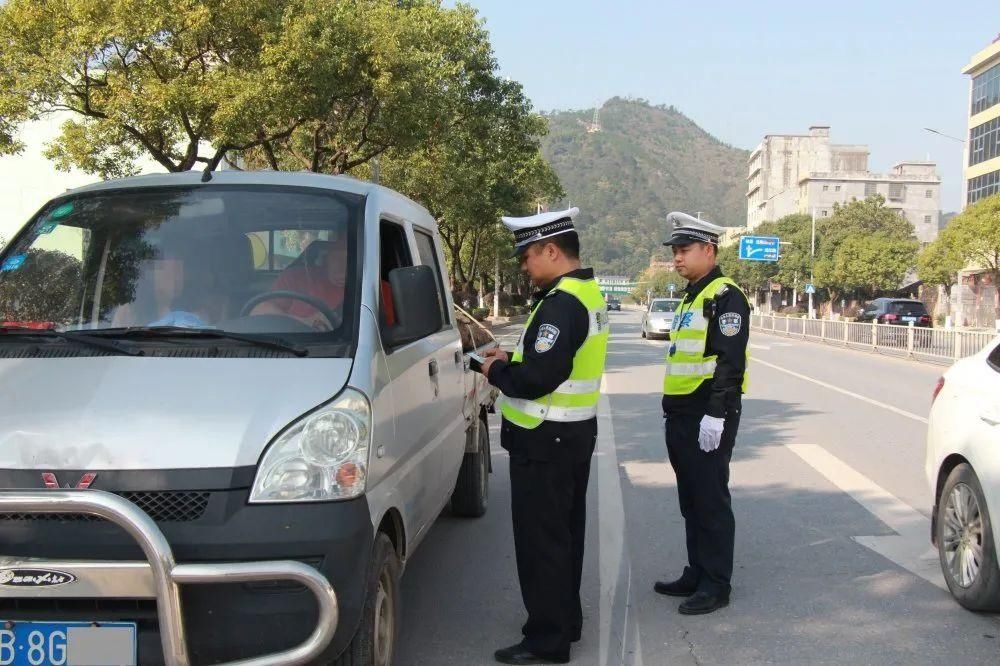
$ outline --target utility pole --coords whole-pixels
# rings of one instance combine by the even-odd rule
[[[810,319],[815,318],[813,298],[815,289],[814,284],[815,243],[816,237],[816,209],[814,205],[812,212],[811,250],[810,275],[810,285],[812,288],[808,295],[808,310]]]

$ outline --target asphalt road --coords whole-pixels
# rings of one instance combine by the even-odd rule
[[[1000,624],[997,617],[968,613],[946,593],[929,539],[930,499],[923,473],[924,439],[931,391],[942,368],[756,333],[752,334],[750,386],[732,468],[732,488],[737,525],[736,564],[732,605],[710,616],[691,618],[677,614],[677,601],[654,594],[653,581],[680,573],[686,558],[673,474],[666,460],[660,402],[665,343],[640,340],[637,312],[612,313],[612,336],[600,420],[600,442],[591,473],[587,558],[583,586],[586,620],[583,640],[573,648],[575,664],[996,664],[1000,658]],[[469,521],[444,513],[406,567],[403,585],[403,625],[398,664],[491,664],[493,650],[517,641],[524,617],[516,576],[511,532],[507,462],[494,422],[490,506],[486,517]]]

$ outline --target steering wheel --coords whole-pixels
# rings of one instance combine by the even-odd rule
[[[243,307],[240,314],[241,317],[248,316],[254,307],[264,301],[279,298],[287,298],[301,301],[316,309],[329,323],[332,330],[338,328],[341,322],[341,317],[331,309],[325,302],[318,298],[309,295],[287,290],[277,290],[262,293],[250,298]]]

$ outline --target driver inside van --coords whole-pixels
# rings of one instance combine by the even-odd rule
[[[337,241],[314,240],[310,243],[296,260],[282,272],[271,287],[271,291],[291,291],[318,299],[337,315],[344,302],[347,267],[347,244],[343,240]],[[251,315],[274,314],[290,316],[318,330],[328,330],[337,323],[328,321],[327,317],[316,308],[305,301],[297,299],[277,297],[258,304],[252,311]]]

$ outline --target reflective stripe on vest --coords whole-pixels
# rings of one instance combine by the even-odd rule
[[[606,305],[595,279],[583,280],[563,277],[553,289],[565,292],[575,297],[587,309],[589,322],[587,338],[575,354],[572,371],[569,378],[548,395],[535,400],[518,399],[501,396],[499,403],[504,418],[518,426],[528,429],[536,428],[545,421],[560,422],[575,422],[588,420],[596,416],[602,376],[604,371],[609,333],[609,324]],[[524,331],[511,359],[512,364],[523,361]],[[532,311],[525,325],[526,332],[542,303],[540,302]]]
[[[725,286],[741,291],[734,281],[726,277],[721,277],[709,283],[690,303],[681,302],[675,313],[666,363],[664,386],[664,395],[688,395],[696,391],[703,382],[713,378],[717,365],[717,355],[705,356],[710,321],[705,318],[703,313],[705,302],[716,297]],[[744,372],[742,388],[744,393],[748,387],[748,366]],[[749,349],[745,355],[749,361]]]

